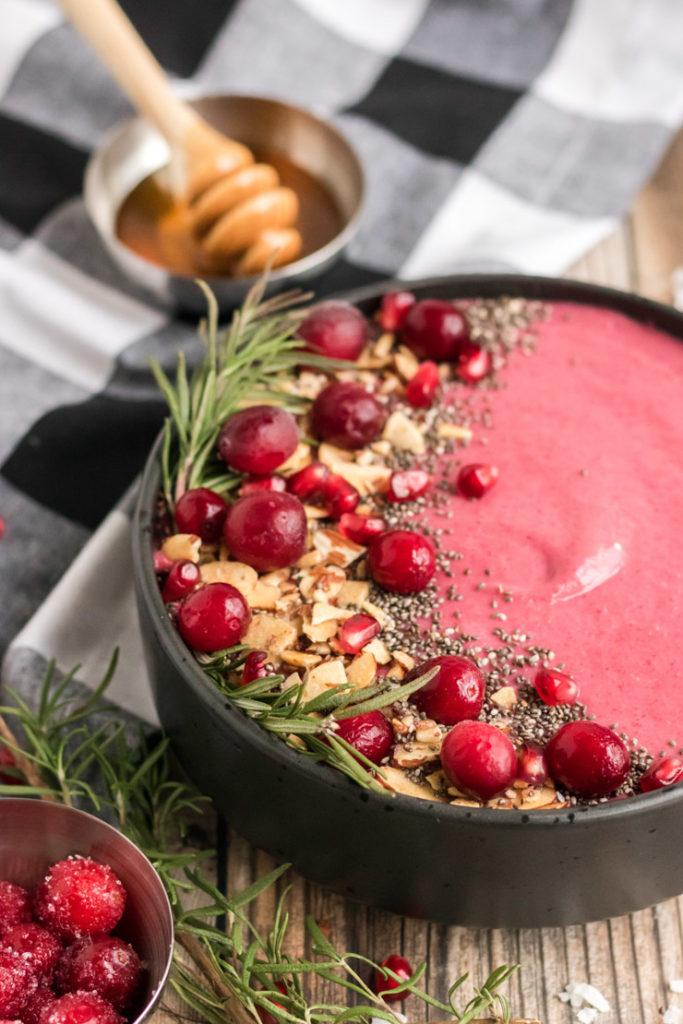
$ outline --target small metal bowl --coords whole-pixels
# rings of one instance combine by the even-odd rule
[[[124,915],[115,933],[133,946],[146,967],[144,986],[127,1018],[131,1024],[140,1024],[149,1017],[158,1003],[171,966],[174,934],[172,912],[163,884],[150,862],[134,844],[118,831],[90,814],[58,804],[29,799],[0,798],[0,878],[31,889],[39,883],[51,865],[72,855],[83,855],[108,864],[121,880],[128,894]]]
[[[189,102],[209,123],[255,150],[266,148],[280,152],[327,187],[336,203],[344,226],[336,236],[320,249],[272,272],[268,288],[272,291],[297,284],[320,274],[338,258],[356,232],[364,193],[363,171],[357,155],[349,143],[335,128],[302,109],[276,100],[248,96],[226,95],[195,98]],[[134,118],[115,128],[94,151],[85,170],[84,197],[87,210],[106,248],[125,275],[168,307],[204,313],[206,301],[194,282],[194,276],[174,273],[137,255],[116,236],[116,221],[123,201],[142,180],[169,162],[169,147],[153,127],[140,118]],[[256,278],[222,276],[207,279],[222,310],[229,310],[241,302]]]

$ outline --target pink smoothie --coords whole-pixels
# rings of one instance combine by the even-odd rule
[[[489,462],[500,468],[499,484],[479,502],[453,498],[451,522],[431,509],[427,515],[430,525],[454,530],[443,545],[463,553],[463,559],[453,563],[454,577],[438,577],[442,596],[453,583],[464,597],[457,603],[445,600],[443,622],[477,635],[483,645],[500,646],[492,629],[519,630],[531,635],[531,643],[551,648],[580,685],[582,699],[602,724],[618,726],[656,754],[672,739],[683,745],[683,678],[679,648],[683,595],[683,343],[610,311],[570,304],[556,304],[549,321],[538,326],[538,352],[531,356],[515,353],[503,373],[504,389],[476,397],[492,409],[491,428],[476,427],[471,446],[457,453],[462,462]],[[504,602],[499,586],[514,598]]]

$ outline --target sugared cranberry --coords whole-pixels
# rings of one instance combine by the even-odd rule
[[[178,500],[175,507],[175,519],[179,532],[189,533],[199,535],[203,541],[210,543],[216,542],[220,537],[228,506],[224,498],[208,488],[201,487],[191,489],[185,492]]]
[[[419,358],[433,360],[436,362],[456,360],[462,346],[469,338],[469,327],[464,314],[450,302],[436,299],[426,299],[417,302],[408,312],[402,326],[402,334],[407,344]]]
[[[264,405],[255,405],[232,414],[221,427],[218,440],[218,451],[221,458],[232,468],[240,472],[257,475],[269,474],[285,462],[295,450],[298,444],[298,429],[296,421],[290,413],[276,406]]]
[[[18,924],[31,921],[30,897],[28,892],[19,886],[7,881],[0,881],[0,936],[4,934],[8,929]]]
[[[640,780],[640,788],[642,792],[649,792],[674,785],[683,781],[683,757],[676,755],[669,755],[654,760]]]
[[[27,1002],[38,986],[38,978],[20,955],[9,950],[1,949],[0,954],[0,1016],[10,1018],[18,1016]]]
[[[414,500],[426,493],[430,488],[432,481],[431,475],[425,471],[417,469],[401,470],[392,473],[386,497],[390,503],[400,503]]]
[[[357,544],[368,545],[386,530],[386,524],[383,518],[376,516],[369,516],[352,513],[343,513],[339,520],[339,528],[342,534]]]
[[[476,384],[491,372],[492,362],[490,352],[471,342],[467,342],[462,345],[458,355],[455,370],[457,376],[466,383]]]
[[[198,587],[201,582],[201,573],[198,565],[188,560],[182,560],[173,564],[162,589],[162,597],[165,603],[179,600]]]
[[[518,767],[517,778],[530,785],[541,786],[548,780],[548,770],[544,751],[539,745],[532,743],[524,743],[518,754]]]
[[[185,597],[179,609],[177,622],[179,632],[187,644],[196,650],[204,652],[213,652],[226,649],[238,643],[247,631],[250,619],[250,613],[247,603],[239,590],[230,584],[218,582],[208,584],[194,591]]]
[[[257,679],[266,677],[274,674],[274,667],[267,660],[268,656],[266,651],[253,650],[248,653],[243,666],[241,684],[245,685]]]
[[[358,613],[351,616],[343,622],[338,633],[338,639],[341,650],[346,654],[357,655],[365,645],[381,632],[381,626],[377,619],[367,613]]]
[[[21,775],[18,771],[18,767],[14,756],[11,750],[3,744],[0,748],[0,784],[5,785],[23,785],[24,781]]]
[[[368,570],[373,580],[387,591],[398,593],[410,593],[422,591],[432,578],[435,571],[435,555],[433,545],[426,536],[409,530],[398,529],[388,531],[373,541],[369,548],[367,562]]]
[[[287,489],[287,482],[284,477],[274,474],[263,476],[251,476],[244,479],[238,491],[240,497],[258,491],[271,491],[282,492]]]
[[[342,301],[328,301],[315,306],[309,313],[296,334],[305,341],[307,350],[332,358],[353,361],[358,358],[368,339],[369,329],[366,319],[356,308]]]
[[[477,718],[483,705],[485,686],[485,679],[480,669],[470,659],[455,655],[442,655],[421,663],[408,672],[404,678],[404,683],[411,682],[433,669],[438,670],[434,676],[412,695],[411,699],[421,711],[441,724],[452,725],[463,720]]]
[[[441,756],[443,769],[449,781],[460,790],[485,802],[502,792],[515,780],[517,773],[517,759],[514,746],[508,737],[499,729],[485,722],[473,721],[462,721],[449,732],[442,745]]]
[[[405,958],[399,955],[393,954],[383,960],[380,966],[393,972],[400,980],[400,982],[389,976],[385,976],[379,969],[374,971],[373,990],[387,1002],[400,1002],[409,996],[410,992],[393,992],[403,982],[409,980],[413,974],[412,966]]]
[[[47,928],[67,941],[87,935],[109,932],[117,925],[124,911],[126,900],[126,891],[121,881],[109,866],[86,857],[75,856],[59,862],[52,866],[34,893],[34,909],[37,919]]]
[[[123,1024],[123,1019],[116,1011],[113,1006],[95,992],[79,991],[65,994],[57,999],[43,1011],[40,1020],[40,1024]]]
[[[464,498],[480,499],[496,484],[499,474],[498,470],[494,465],[471,463],[463,466],[458,473],[456,485],[459,492]]]
[[[556,783],[575,794],[587,798],[605,796],[617,790],[627,778],[630,765],[628,750],[618,735],[608,728],[592,721],[574,721],[565,724],[551,737],[546,747],[546,757],[550,774]]]
[[[62,943],[54,934],[37,924],[30,922],[16,925],[5,933],[1,941],[1,948],[17,953],[39,979],[51,980],[58,962],[63,951]]]
[[[287,490],[305,503],[311,503],[323,500],[323,491],[324,485],[330,475],[330,468],[322,462],[314,461],[289,477],[286,482]]]
[[[372,711],[337,721],[339,727],[334,734],[342,738],[370,761],[378,765],[388,755],[393,743],[393,730],[389,722],[380,711]]]
[[[290,566],[302,556],[306,549],[307,521],[303,505],[296,497],[288,493],[259,492],[240,498],[230,507],[224,528],[224,540],[234,557],[260,571],[265,572]]]
[[[46,1011],[46,1007],[50,1006],[55,1002],[57,997],[54,991],[45,983],[40,982],[35,992],[29,998],[21,1012],[21,1018],[24,1024],[40,1024],[41,1018]]]
[[[313,403],[311,417],[312,428],[315,435],[325,441],[344,449],[360,449],[375,440],[382,428],[385,417],[385,411],[376,398],[361,385],[353,382],[334,382],[321,391]]]
[[[377,317],[380,327],[385,331],[394,331],[401,327],[409,310],[414,306],[416,300],[412,293],[399,291],[384,294]]]
[[[543,667],[537,671],[534,681],[534,686],[539,696],[544,703],[550,706],[554,706],[575,703],[579,696],[579,689],[575,681],[567,674],[555,669]]]
[[[60,992],[88,991],[95,992],[118,1010],[126,1008],[132,1001],[141,980],[142,966],[139,956],[131,946],[119,938],[107,935],[97,935],[78,940],[69,947],[62,957],[57,973],[56,981]]]
[[[352,513],[360,502],[360,494],[355,487],[339,474],[330,474],[323,487],[323,498],[327,512],[333,518],[338,519],[344,514]]]
[[[425,361],[419,367],[415,374],[406,384],[406,398],[413,407],[420,408],[427,408],[431,406],[440,383],[440,379],[437,364],[431,361]]]

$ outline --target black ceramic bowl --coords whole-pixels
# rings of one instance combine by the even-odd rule
[[[150,456],[141,489],[134,532],[134,557],[139,609],[147,658],[159,714],[187,771],[214,800],[236,829],[258,847],[283,860],[289,860],[305,876],[343,894],[381,908],[430,920],[485,927],[517,927],[563,925],[605,918],[636,910],[683,892],[683,858],[679,853],[683,822],[683,786],[598,806],[523,814],[517,811],[478,810],[364,791],[340,775],[297,754],[225,702],[204,675],[169,622],[153,572],[151,522],[160,479],[159,444]],[[492,297],[504,294],[605,306],[653,325],[683,341],[683,316],[670,308],[617,291],[568,281],[507,275],[469,275],[411,283],[410,288],[418,297]],[[351,293],[348,298],[370,314],[391,282]]]

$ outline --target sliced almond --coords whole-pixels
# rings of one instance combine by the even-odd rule
[[[312,460],[312,455],[310,446],[304,442],[300,442],[295,450],[285,463],[278,467],[278,473],[286,476],[298,471],[308,465]]]
[[[391,724],[395,735],[400,736],[407,736],[414,730],[414,718],[411,714],[406,716],[401,718],[392,717]]]
[[[478,801],[474,800],[470,798],[463,797],[459,797],[450,801],[451,805],[460,806],[471,808],[480,807],[483,805]]]
[[[350,613],[333,605],[321,602],[315,602],[311,611],[311,621],[314,626],[331,620],[337,622],[343,619],[348,618]]]
[[[167,557],[173,561],[188,560],[198,564],[200,558],[201,538],[195,534],[187,533],[178,533],[169,537],[163,542],[161,550]]]
[[[323,643],[333,638],[337,634],[339,623],[338,619],[331,619],[318,624],[313,624],[308,618],[304,618],[302,625],[302,632],[314,643]]]
[[[275,610],[282,614],[291,615],[300,604],[300,597],[297,592],[282,595],[275,601]]]
[[[260,576],[260,582],[261,582],[269,586],[279,586],[289,581],[291,574],[291,570],[287,568],[273,571]]]
[[[365,646],[364,651],[370,652],[378,663],[382,665],[387,664],[392,661],[392,657],[385,645],[377,636]]]
[[[375,678],[377,665],[375,658],[370,652],[365,650],[354,657],[353,661],[346,670],[348,680],[357,688],[361,688],[370,685]]]
[[[415,665],[415,660],[411,655],[404,651],[398,650],[400,651],[392,651],[393,658],[409,672]],[[373,605],[372,607],[377,607]]]
[[[313,545],[325,558],[343,566],[350,565],[365,553],[365,548],[355,543],[336,531],[329,529],[317,529],[313,535]]]
[[[245,595],[250,608],[255,608],[265,610],[273,610],[277,608],[277,603],[281,598],[280,590],[276,587],[270,586],[258,580],[256,586]]]
[[[342,568],[334,565],[318,566],[302,577],[299,583],[299,590],[304,597],[311,598],[316,601],[329,601],[337,597],[346,580],[346,574]]]
[[[296,567],[300,569],[307,569],[322,563],[324,557],[322,552],[318,550],[314,550],[306,553],[296,562]]]
[[[378,781],[387,789],[394,792],[423,799],[442,802],[445,798],[434,792],[430,786],[416,783],[409,779],[403,770],[388,766],[382,766],[381,771],[382,775],[378,774]]]
[[[442,733],[437,723],[430,719],[421,719],[416,724],[416,739],[418,742],[434,744],[440,749],[442,742]]]
[[[443,792],[446,788],[446,779],[443,770],[440,769],[425,776],[426,780],[432,788],[438,792]]]
[[[495,691],[491,696],[491,701],[499,707],[506,709],[510,709],[518,703],[518,695],[516,689],[512,686],[505,686]]]
[[[389,617],[384,610],[374,603],[368,600],[363,600],[361,606],[363,610],[377,619],[383,627],[389,621]]]
[[[393,661],[387,672],[387,678],[397,681],[401,681],[405,675],[405,670],[397,662]]]
[[[316,520],[328,518],[329,514],[326,510],[315,506],[308,505],[304,505],[304,510],[307,520]]]
[[[312,668],[319,664],[322,660],[320,655],[288,649],[281,652],[281,658],[284,663],[298,669],[299,668],[307,669]]]
[[[472,438],[473,433],[471,429],[467,427],[448,423],[442,423],[438,425],[437,432],[439,437],[468,441]]]
[[[304,694],[307,699],[311,699],[332,687],[349,684],[341,658],[328,661],[324,661],[306,673]]]
[[[406,769],[412,769],[438,759],[440,745],[438,746],[432,744],[416,742],[408,742],[396,745],[393,752],[393,763],[399,767]]]
[[[425,452],[426,448],[424,437],[414,422],[407,417],[403,412],[397,410],[388,418],[383,431],[383,438],[389,441],[397,450],[408,451],[415,454],[421,454]]]
[[[379,389],[379,393],[382,395],[387,395],[399,390],[403,391],[403,386],[399,377],[392,373],[386,372]]]
[[[357,490],[362,497],[384,492],[388,488],[391,477],[391,470],[385,465],[359,465],[356,461],[348,463],[338,463],[333,467],[333,471],[341,476]]]
[[[323,441],[318,448],[318,460],[331,468],[340,462],[349,462],[353,461],[353,454],[351,451],[339,448]]]
[[[520,809],[539,809],[544,807],[557,806],[563,805],[558,801],[555,789],[549,786],[535,787],[530,786],[522,793],[518,795]]]
[[[265,650],[271,659],[280,657],[282,651],[294,648],[298,638],[298,631],[295,624],[275,615],[265,613],[252,616],[250,624],[243,641],[246,645],[259,650]]]
[[[385,331],[380,335],[373,348],[373,354],[378,358],[384,358],[391,353],[394,343],[394,333]]]
[[[381,440],[373,442],[370,446],[373,452],[383,457],[390,455],[392,450],[391,444],[387,441],[379,439]]]
[[[399,375],[406,381],[411,380],[419,368],[419,361],[412,351],[402,344],[394,355],[394,364]]]
[[[213,583],[218,582],[227,583],[235,587],[246,597],[253,591],[258,582],[258,574],[253,568],[241,562],[229,561],[215,561],[203,565],[200,570],[202,579],[205,583]]]
[[[370,585],[368,581],[352,580],[347,580],[340,589],[336,597],[338,605],[345,608],[351,605],[359,607],[364,605],[370,592]]]

